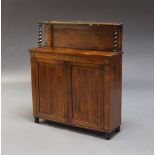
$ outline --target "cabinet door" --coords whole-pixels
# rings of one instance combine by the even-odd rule
[[[65,122],[66,120],[66,108],[67,110],[66,103],[66,98],[65,82],[66,84],[65,76],[66,78],[65,71],[65,63],[62,61],[49,60],[41,59],[37,59],[37,74],[36,78],[38,94],[37,109],[39,116],[43,118],[48,119],[55,120],[61,122]]]
[[[100,120],[101,115],[100,110],[101,112],[102,104],[102,98],[101,94],[102,90],[101,86],[102,84],[101,78],[102,70],[100,66],[97,66],[89,64],[80,64],[72,63],[70,67],[71,80],[71,84],[70,88],[71,94],[70,113],[70,117],[72,124],[78,125],[80,126],[92,128],[99,129],[101,124],[101,118]]]

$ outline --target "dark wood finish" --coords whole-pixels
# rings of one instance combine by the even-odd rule
[[[34,119],[35,123],[39,123],[39,117],[34,117]]]
[[[45,119],[70,125],[93,130],[103,132],[105,139],[109,139],[116,133],[120,132],[121,116],[122,70],[122,50],[117,51],[113,50],[111,42],[113,29],[117,28],[120,34],[122,31],[122,25],[102,24],[100,26],[94,25],[88,28],[88,24],[59,23],[54,23],[46,22],[45,25],[45,47],[30,49],[31,59],[32,86],[33,108],[33,114],[35,118],[35,122],[39,122],[39,118]],[[122,43],[121,39],[119,39],[119,44],[117,49],[121,49]],[[72,48],[66,48],[68,43],[69,41]],[[91,40],[89,43],[86,41],[88,36]],[[67,39],[66,38],[66,33],[68,34]],[[77,39],[74,35],[78,35]],[[56,45],[60,47],[52,47]],[[104,51],[100,49],[106,49]],[[103,41],[103,45],[101,41]]]
[[[120,126],[117,127],[113,130],[110,132],[104,132],[104,136],[106,140],[110,140],[112,137],[113,136],[117,133],[120,132]]]

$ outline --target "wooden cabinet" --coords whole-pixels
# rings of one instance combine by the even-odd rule
[[[33,109],[33,113],[35,118],[35,122],[39,122],[39,118],[45,119],[79,127],[95,130],[103,133],[106,139],[110,139],[112,135],[120,130],[121,116],[121,83],[122,77],[122,51],[118,48],[121,48],[121,44],[122,24],[116,24],[94,23],[95,27],[90,27],[89,23],[84,23],[56,22],[48,21],[50,22],[42,22],[39,28],[39,47],[30,49],[31,59],[32,83]],[[45,35],[45,46],[41,46],[41,39],[42,25],[44,25]],[[111,47],[112,41],[110,40],[112,32],[114,41],[118,38],[117,44],[118,50],[115,46]],[[103,38],[103,44],[102,44],[101,38]],[[65,33],[69,34],[67,37]],[[113,51],[110,50],[113,48]]]

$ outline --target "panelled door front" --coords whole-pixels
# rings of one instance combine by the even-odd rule
[[[69,69],[70,67],[70,78],[71,76],[70,83],[70,90],[71,94],[70,96],[71,100],[70,105],[70,120],[72,124],[91,128],[100,129],[101,127],[102,116],[101,112],[103,99],[102,98],[102,87],[103,89],[102,80],[102,70],[101,66],[90,64],[85,64],[71,63]]]
[[[37,68],[36,75],[37,73],[36,79],[37,77],[37,84],[36,84],[38,92],[37,110],[40,117],[46,118],[50,118],[49,119],[61,122],[66,122],[67,115],[66,117],[67,108],[66,99],[67,99],[66,90],[66,81],[65,76],[66,78],[65,71],[65,63],[62,61],[51,60],[41,59],[37,59]]]

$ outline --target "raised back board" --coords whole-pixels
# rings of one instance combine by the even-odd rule
[[[65,47],[69,48],[86,49],[90,49],[108,51],[121,51],[122,49],[122,24],[111,23],[107,23],[83,22],[55,22],[49,21],[47,22],[41,22],[42,25],[44,25],[45,31],[45,46],[52,47]]]

